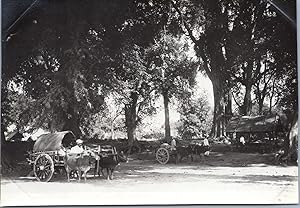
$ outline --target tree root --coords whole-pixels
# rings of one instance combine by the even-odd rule
[[[139,153],[143,150],[142,149],[138,141],[135,140],[132,144],[128,144],[126,148],[125,147],[126,151],[125,149],[127,155],[129,155],[133,153]],[[136,151],[133,150],[137,149],[136,150]]]

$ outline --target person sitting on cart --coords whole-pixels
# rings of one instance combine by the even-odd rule
[[[76,141],[76,145],[71,148],[69,153],[76,154],[81,154],[84,150],[83,145],[83,141],[81,139],[77,139]]]

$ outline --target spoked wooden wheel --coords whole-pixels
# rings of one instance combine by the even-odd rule
[[[51,157],[47,154],[40,154],[36,159],[34,163],[34,167],[33,168],[34,174],[38,181],[44,182],[48,182],[52,177],[54,172],[54,163]]]
[[[159,148],[156,153],[156,157],[157,161],[161,164],[166,164],[169,160],[170,154],[169,156],[169,151],[167,149],[163,148]]]

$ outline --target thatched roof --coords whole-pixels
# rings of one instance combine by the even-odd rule
[[[75,143],[76,139],[75,135],[70,131],[64,131],[62,132],[58,132],[54,133],[46,134],[39,136],[34,145],[33,150],[34,152],[39,151],[54,151],[59,150],[62,146],[66,147],[70,145],[71,143]]]
[[[240,132],[251,133],[266,132],[279,131],[283,131],[283,128],[281,119],[279,115],[268,115],[264,116],[249,116],[235,117],[230,120],[226,128],[226,132]]]

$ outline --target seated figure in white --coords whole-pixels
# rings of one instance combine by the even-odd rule
[[[84,150],[82,143],[83,145],[83,141],[81,139],[77,139],[76,141],[76,145],[70,149],[69,153],[72,154],[81,154]]]

